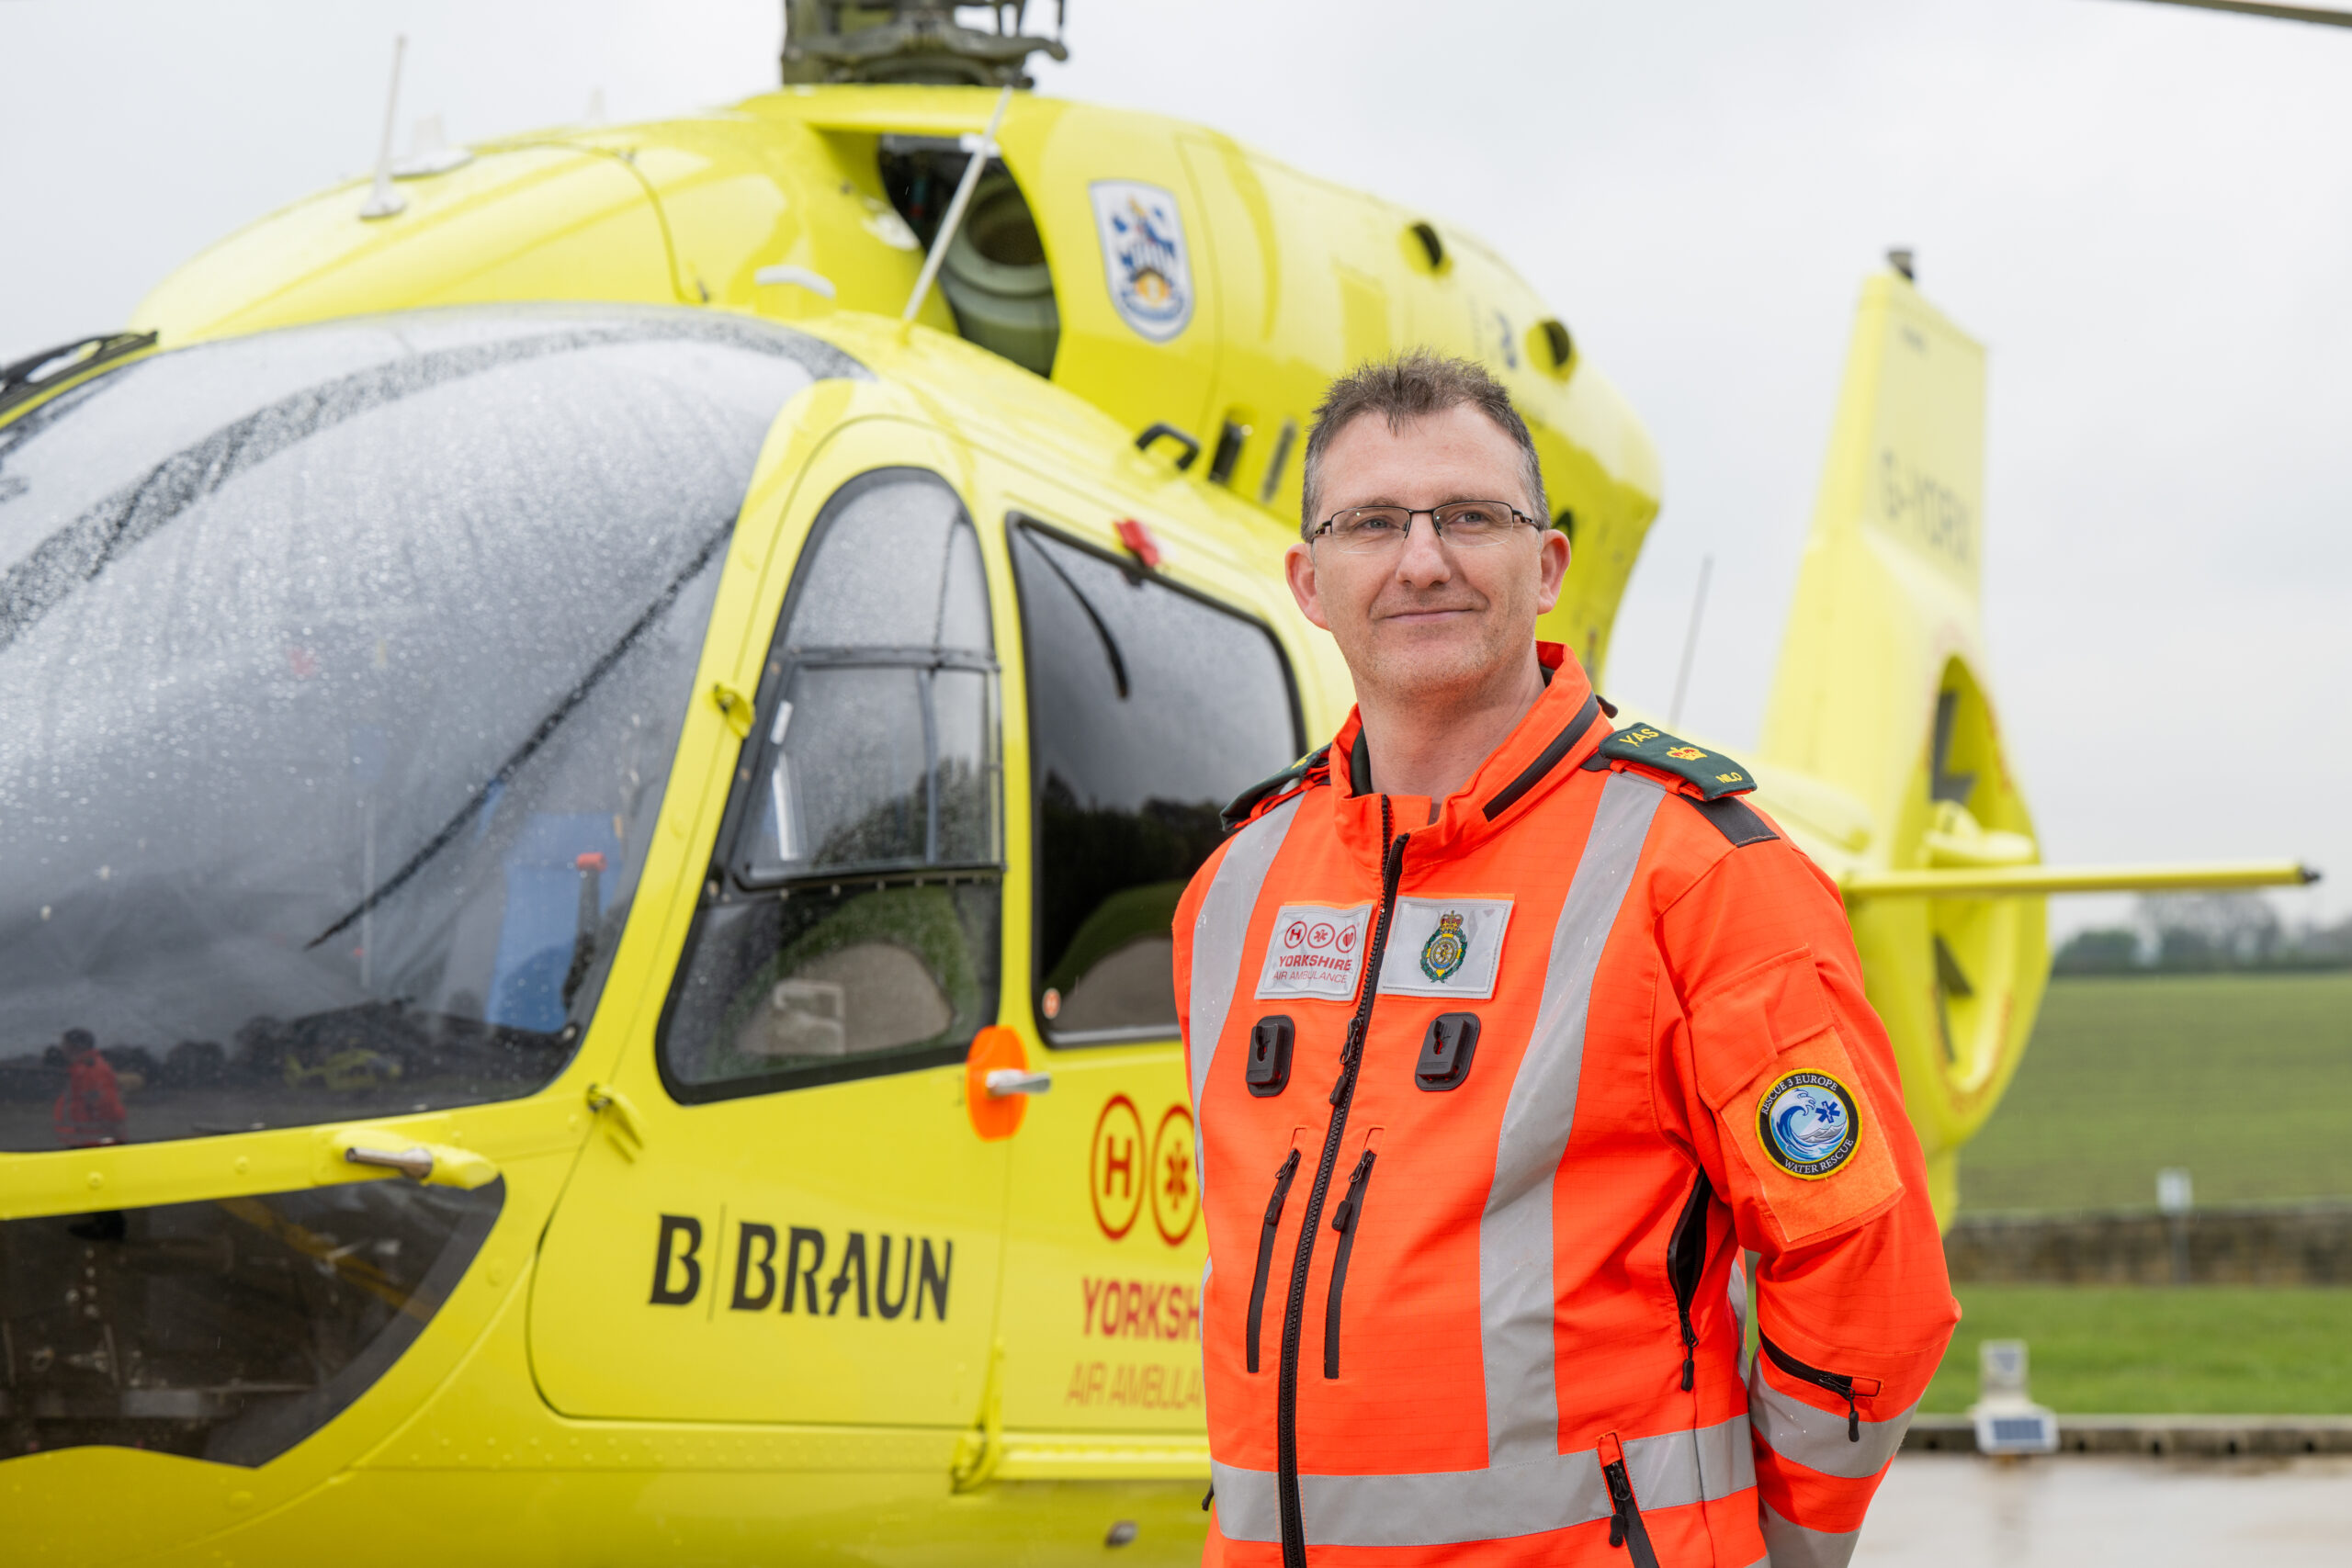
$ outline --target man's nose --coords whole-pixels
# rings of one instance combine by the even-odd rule
[[[1407,536],[1397,559],[1396,574],[1398,581],[1419,587],[1447,581],[1452,577],[1452,564],[1442,546],[1432,517],[1423,513],[1409,517]]]

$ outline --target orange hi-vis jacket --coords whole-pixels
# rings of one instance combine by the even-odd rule
[[[1186,1039],[1210,1257],[1203,1329],[1215,1505],[1208,1564],[1625,1563],[1631,1568],[1841,1564],[1957,1319],[1917,1145],[1834,886],[1739,795],[1744,770],[1644,726],[1611,734],[1576,660],[1546,643],[1544,695],[1460,792],[1440,802],[1374,792],[1355,714],[1329,747],[1260,796],[1190,886],[1174,922],[1176,990]],[[1755,1252],[1763,1349],[1744,1382],[1733,1266]]]

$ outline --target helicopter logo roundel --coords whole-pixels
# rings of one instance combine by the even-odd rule
[[[1155,344],[1170,341],[1183,331],[1193,315],[1194,294],[1181,213],[1173,195],[1159,186],[1134,181],[1098,181],[1089,186],[1110,295],[1121,320],[1140,335]]]

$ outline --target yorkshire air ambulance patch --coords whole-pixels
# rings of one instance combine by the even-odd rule
[[[1422,947],[1419,963],[1422,972],[1431,982],[1443,983],[1461,966],[1467,953],[1466,942],[1463,931],[1464,917],[1459,911],[1449,911],[1441,916],[1438,926]]]
[[[1758,1136],[1767,1156],[1783,1171],[1804,1179],[1817,1179],[1831,1175],[1847,1164],[1858,1148],[1860,1122],[1854,1096],[1843,1084],[1828,1074],[1801,1069],[1780,1076],[1763,1092],[1758,1105]]]

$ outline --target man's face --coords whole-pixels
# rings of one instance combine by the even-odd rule
[[[1291,588],[1306,618],[1332,634],[1359,687],[1396,698],[1437,697],[1476,691],[1528,657],[1537,616],[1555,604],[1571,550],[1556,529],[1517,527],[1497,543],[1469,549],[1439,543],[1429,516],[1415,517],[1402,547],[1363,555],[1343,553],[1328,538],[1291,547],[1284,564]],[[1381,415],[1361,415],[1340,430],[1323,453],[1318,509],[1322,518],[1351,506],[1389,504],[1422,509],[1464,500],[1501,501],[1527,512],[1532,504],[1520,484],[1520,450],[1509,436],[1474,406],[1459,405],[1393,431]]]

